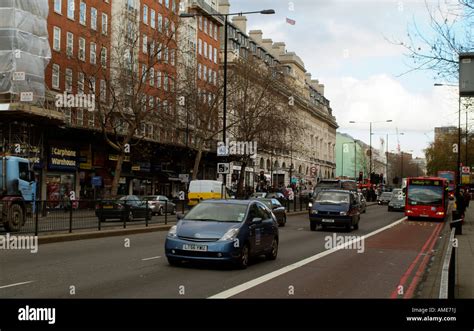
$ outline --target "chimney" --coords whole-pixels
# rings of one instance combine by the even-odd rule
[[[262,45],[267,51],[273,55],[272,49],[273,45],[273,43],[272,39],[262,39]]]
[[[246,27],[247,29],[247,20],[246,16],[234,16],[232,19],[232,23],[237,26],[237,28],[241,31],[246,34],[247,32]]]
[[[250,38],[254,40],[257,44],[257,45],[261,45],[262,41],[262,37],[263,33],[261,30],[252,30],[248,32],[250,33],[249,34]]]
[[[222,14],[229,14],[230,9],[230,5],[229,0],[219,0],[218,9],[218,11]]]

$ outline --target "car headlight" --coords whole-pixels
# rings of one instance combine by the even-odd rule
[[[342,216],[346,216],[347,214],[347,212],[343,211],[341,211],[340,214]]]
[[[309,208],[312,208],[313,205],[312,202],[309,202],[308,205]]]
[[[169,237],[173,237],[171,238],[177,237],[177,227],[178,226],[174,225],[169,229],[168,236]]]
[[[233,229],[229,229],[219,240],[220,241],[225,241],[237,239],[236,238],[239,232],[239,228],[231,228]]]

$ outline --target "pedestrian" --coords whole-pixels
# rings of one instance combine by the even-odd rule
[[[464,193],[464,191],[460,189],[459,194],[456,199],[456,209],[458,213],[460,218],[464,220],[464,215],[466,207]]]
[[[70,205],[71,203],[68,195],[66,191],[63,196],[63,200],[62,198],[64,212],[66,212],[70,210]]]

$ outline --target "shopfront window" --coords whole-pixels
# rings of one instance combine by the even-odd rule
[[[68,196],[70,192],[74,190],[75,179],[73,174],[48,174],[46,177],[47,197],[49,208],[61,208],[61,202],[66,193]]]

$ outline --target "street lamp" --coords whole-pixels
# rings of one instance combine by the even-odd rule
[[[266,10],[243,12],[222,14],[222,13],[209,14],[187,13],[181,13],[180,16],[182,18],[191,18],[201,16],[214,16],[225,17],[224,30],[224,74],[223,81],[224,79],[223,94],[223,141],[226,145],[226,133],[227,129],[226,125],[227,107],[227,60],[228,38],[228,16],[241,16],[249,14],[262,14],[264,15],[275,14],[275,10],[271,9],[264,9]],[[225,187],[227,184],[227,174],[223,174],[223,181]]]
[[[372,124],[375,123],[379,123],[392,122],[392,120],[386,120],[384,121],[378,121],[362,122],[350,121],[348,122],[352,124],[359,123],[365,123],[365,124],[369,123],[370,125],[370,139],[369,137],[370,143],[369,142],[370,147],[370,154],[369,177],[369,179],[372,173]]]

